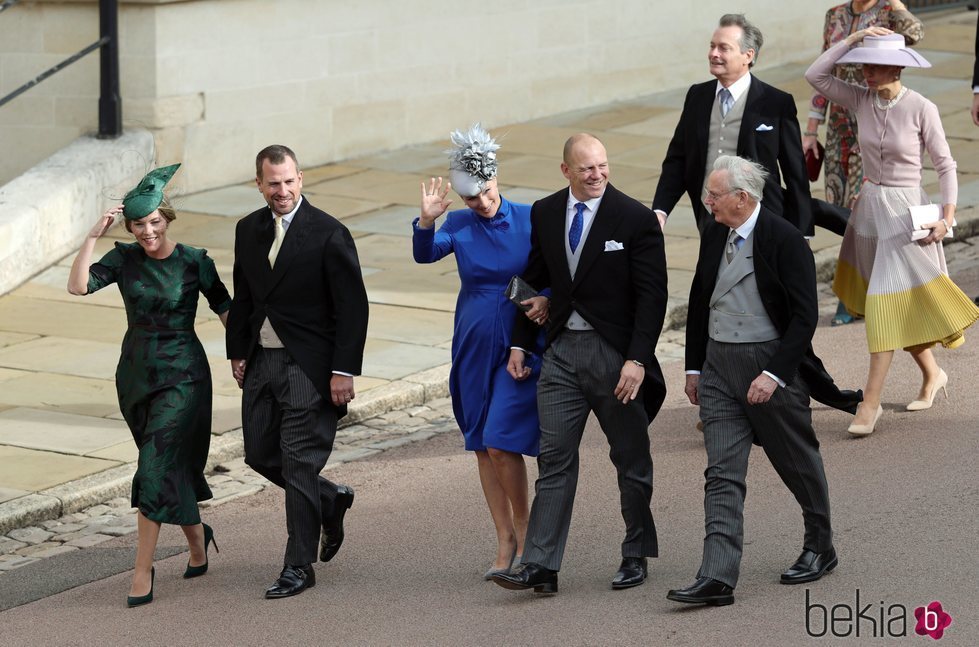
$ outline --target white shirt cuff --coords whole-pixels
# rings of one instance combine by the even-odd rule
[[[773,374],[767,371],[763,371],[763,375],[764,374],[770,377],[777,382],[780,387],[784,388],[787,384],[782,380]]]
[[[335,375],[339,375],[349,377],[354,377],[354,375],[353,374],[340,371],[333,371],[331,372]]]
[[[696,370],[687,370],[684,372],[688,375],[700,375],[702,371]]]

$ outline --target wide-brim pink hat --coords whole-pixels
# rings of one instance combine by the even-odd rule
[[[836,62],[840,64],[871,64],[907,67],[930,68],[931,64],[917,52],[906,46],[904,36],[899,34],[890,34],[883,36],[868,36],[863,39],[862,45],[852,48]]]

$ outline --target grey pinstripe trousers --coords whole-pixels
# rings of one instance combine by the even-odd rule
[[[698,389],[708,463],[705,473],[705,535],[702,563],[697,577],[709,577],[734,587],[738,581],[743,539],[743,516],[748,460],[753,441],[758,441],[778,474],[802,508],[805,532],[803,546],[819,553],[833,546],[828,489],[817,438],[812,427],[808,388],[799,378],[785,388],[777,387],[770,400],[762,405],[748,405],[746,398],[750,384],[763,370],[767,361],[779,347],[779,341],[737,344],[710,341]]]
[[[648,419],[642,403],[642,394],[629,404],[622,404],[613,395],[625,359],[595,331],[563,331],[545,352],[537,396],[541,431],[540,452],[538,458],[539,476],[535,485],[536,494],[532,507],[522,562],[538,564],[553,570],[560,570],[567,539],[578,477],[578,450],[589,412],[594,412],[609,442],[611,459],[617,470],[621,509],[626,528],[625,538],[622,544],[622,555],[631,557],[656,556],[658,551],[655,525],[650,508],[653,483],[653,466],[649,448]]]
[[[324,401],[313,384],[285,349],[260,349],[256,351],[247,367],[242,400],[242,414],[245,460],[250,467],[273,483],[284,489],[288,538],[284,561],[287,565],[302,566],[317,562],[317,551],[323,519],[331,517],[338,486],[319,475],[331,453],[336,432],[337,416],[332,404]]]

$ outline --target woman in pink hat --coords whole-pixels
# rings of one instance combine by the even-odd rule
[[[963,330],[979,319],[979,309],[948,277],[941,241],[953,226],[957,189],[955,167],[935,103],[901,85],[901,73],[905,67],[931,67],[921,55],[906,46],[904,37],[880,26],[858,31],[824,52],[807,71],[806,79],[820,94],[850,110],[857,120],[864,179],[842,243],[833,288],[851,314],[865,317],[870,359],[870,366],[863,400],[848,431],[855,436],[872,433],[882,413],[881,398],[884,381],[896,349],[908,350],[922,372],[922,383],[916,398],[906,407],[910,412],[930,408],[939,389],[944,391],[949,377],[937,365],[931,347],[939,343],[951,349],[964,343]],[[930,199],[922,187],[922,142],[938,174],[942,205],[934,220],[921,225],[928,235],[913,240],[910,207],[927,204]],[[862,64],[866,88],[833,77],[834,65],[842,63]]]
[[[847,108],[829,100],[817,91],[813,91],[806,128],[802,140],[803,151],[819,157],[818,130],[820,123],[826,122],[825,145],[823,167],[826,201],[836,206],[851,209],[859,191],[863,176],[856,121]],[[923,38],[924,30],[922,22],[910,12],[900,0],[849,0],[829,9],[826,13],[823,32],[823,52],[855,32],[873,26],[886,27],[904,36],[907,45],[914,46]],[[833,73],[836,78],[866,87],[860,64],[841,64],[834,67]],[[833,326],[851,323],[853,319],[841,302],[831,322]]]

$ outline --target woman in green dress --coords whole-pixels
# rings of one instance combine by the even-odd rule
[[[162,523],[180,524],[189,544],[190,557],[184,578],[202,576],[207,570],[207,547],[214,537],[210,527],[201,522],[197,502],[213,497],[203,474],[209,448],[212,399],[211,375],[205,352],[193,329],[200,292],[205,296],[211,308],[225,325],[231,299],[206,251],[175,243],[167,237],[168,225],[176,216],[161,192],[179,165],[153,170],[124,199],[123,204],[109,209],[90,231],[72,265],[67,290],[74,295],[87,295],[116,282],[124,300],[128,324],[115,377],[120,407],[139,450],[137,470],[133,480],[132,505],[138,509],[138,543],[134,575],[126,604],[136,606],[153,601],[153,557]],[[97,262],[91,263],[96,241],[111,227],[120,212],[135,243],[118,243]]]

